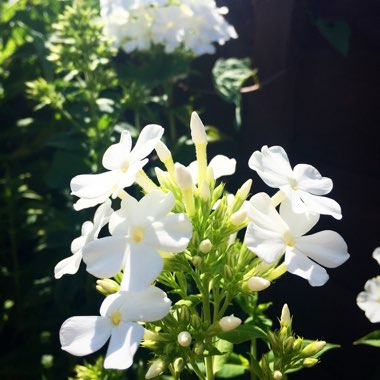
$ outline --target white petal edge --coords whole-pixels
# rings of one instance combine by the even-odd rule
[[[132,141],[131,136],[129,132],[125,130],[126,131],[122,131],[119,142],[108,147],[106,151],[103,156],[102,163],[105,168],[109,170],[121,169],[123,165],[128,163],[129,154],[130,154],[132,146]]]
[[[57,263],[54,269],[54,275],[56,279],[60,279],[64,274],[75,274],[78,270],[79,269],[82,258],[82,252],[80,251],[71,256],[64,259]]]

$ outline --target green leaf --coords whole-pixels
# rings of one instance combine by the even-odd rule
[[[376,330],[372,332],[354,342],[353,344],[356,345],[362,344],[376,347],[380,347],[380,330]]]
[[[337,20],[317,19],[315,23],[319,31],[333,47],[343,55],[346,57],[349,51],[349,46],[350,36],[351,30],[349,25],[346,21],[342,20]]]
[[[218,371],[215,375],[217,378],[221,378],[225,379],[232,378],[243,375],[247,370],[247,368],[242,365],[226,363],[227,364],[224,364],[223,368]]]
[[[216,373],[224,368],[228,359],[231,354],[233,350],[233,344],[230,342],[226,340],[220,339],[220,340],[216,342],[216,348],[223,354],[215,357],[214,360],[213,365],[214,373]]]
[[[254,338],[260,338],[266,341],[266,333],[260,328],[253,325],[245,324],[239,326],[235,329],[231,331],[223,332],[217,336],[220,338],[226,340],[234,344],[239,344],[250,340]]]

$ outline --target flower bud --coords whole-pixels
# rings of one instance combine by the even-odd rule
[[[177,337],[177,340],[180,346],[185,347],[191,346],[190,345],[192,341],[192,337],[190,333],[186,331],[183,331],[179,333]]]
[[[160,161],[164,163],[169,160],[172,160],[172,156],[170,151],[166,145],[161,141],[158,141],[155,148],[157,154]]]
[[[189,310],[187,306],[183,306],[181,307],[180,316],[180,322],[184,324],[188,324],[190,320],[190,315]]]
[[[192,112],[190,123],[191,134],[193,142],[196,144],[207,144],[207,136],[204,125],[196,112]]]
[[[229,265],[225,264],[224,267],[224,276],[225,280],[229,281],[233,279],[233,274],[232,269]]]
[[[166,172],[157,167],[154,168],[157,179],[160,185],[164,187],[169,187],[168,185],[170,182],[170,177],[169,173]]]
[[[181,164],[177,163],[175,165],[175,178],[178,185],[182,190],[185,190],[191,188],[193,184],[192,178],[191,174],[187,168]]]
[[[166,367],[165,363],[160,359],[158,359],[153,362],[149,368],[145,376],[145,379],[152,379],[158,376],[162,373],[163,373]]]
[[[251,291],[255,291],[258,292],[267,289],[271,284],[271,282],[266,279],[256,276],[254,276],[250,278],[247,283],[248,287]]]
[[[307,368],[311,368],[315,366],[318,363],[318,359],[316,358],[305,358],[302,363],[303,367]]]
[[[274,371],[273,376],[273,380],[281,380],[283,376],[281,372],[279,370],[275,370],[277,371]]]
[[[207,180],[203,180],[200,186],[199,193],[200,196],[203,201],[207,201],[210,199],[211,195],[209,187],[206,181]]]
[[[241,319],[232,315],[230,316],[226,316],[220,319],[219,324],[220,328],[224,331],[230,331],[238,327],[241,323],[242,322]]]
[[[202,326],[202,322],[198,314],[192,314],[191,317],[191,325],[195,330],[199,330]]]
[[[242,200],[246,200],[249,194],[251,187],[252,183],[252,179],[248,179],[240,188],[237,192],[236,195],[236,197],[240,198]]]
[[[208,239],[206,239],[201,241],[198,248],[201,253],[206,254],[210,252],[212,248],[212,244],[210,240]]]
[[[192,262],[195,267],[199,266],[202,262],[202,257],[195,255],[197,256],[195,256],[192,258]]]
[[[173,363],[173,368],[175,373],[177,373],[177,374],[182,372],[185,366],[185,364],[183,358],[179,357],[178,358],[177,357]]]
[[[304,357],[309,357],[314,355],[321,351],[326,345],[326,342],[324,341],[316,341],[309,344],[301,351],[301,355]]]
[[[205,347],[203,343],[201,342],[197,342],[194,346],[194,353],[199,356],[203,354]]]
[[[240,209],[232,214],[230,218],[231,223],[236,226],[237,226],[243,223],[247,218],[247,211],[245,210]]]
[[[291,318],[290,311],[287,304],[284,304],[283,308],[282,309],[280,321],[281,326],[287,326],[285,327],[291,326]]]
[[[99,292],[108,296],[109,295],[118,292],[120,289],[120,285],[115,281],[111,279],[100,279],[96,281],[96,288]]]
[[[289,336],[284,342],[283,344],[285,353],[288,354],[292,352],[293,350],[294,344],[294,340],[293,336]]]
[[[297,352],[298,351],[302,348],[303,340],[302,338],[298,337],[295,341],[293,347],[293,351]]]

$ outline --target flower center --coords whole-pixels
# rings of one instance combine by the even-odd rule
[[[135,243],[139,243],[143,240],[144,236],[144,231],[142,227],[137,226],[132,229],[132,235],[131,233],[132,241]]]
[[[284,233],[283,239],[286,245],[290,247],[294,247],[295,246],[295,242],[293,237],[290,233],[290,231],[289,233],[288,231]]]
[[[121,315],[120,311],[114,311],[111,315],[111,321],[115,326],[119,325],[122,319],[122,315]]]
[[[121,166],[121,171],[125,173],[125,171],[126,173],[130,165],[128,161],[126,159],[126,162],[125,160]]]
[[[298,190],[298,185],[297,181],[293,178],[288,178],[288,182],[292,189],[294,190]]]

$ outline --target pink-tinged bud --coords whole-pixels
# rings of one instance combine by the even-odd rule
[[[179,333],[177,337],[177,340],[180,346],[185,347],[191,346],[190,345],[192,341],[192,337],[190,333],[186,331],[183,331]]]
[[[175,166],[175,178],[178,185],[182,190],[186,190],[192,187],[193,183],[191,174],[189,170],[184,166],[182,164],[176,163]]]
[[[255,291],[258,292],[267,289],[271,284],[271,282],[266,279],[260,277],[254,276],[250,278],[247,283],[248,287],[251,291]]]
[[[207,144],[207,136],[204,125],[196,112],[192,112],[190,124],[191,133],[192,139],[195,144]]]
[[[238,327],[241,323],[242,322],[241,319],[232,315],[230,316],[226,316],[220,319],[219,324],[220,327],[224,332],[233,330]]]

